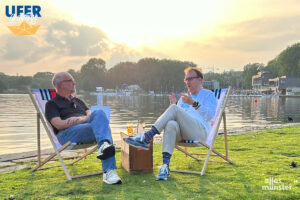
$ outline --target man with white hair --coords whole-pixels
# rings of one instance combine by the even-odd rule
[[[64,144],[69,141],[76,143],[88,143],[97,142],[98,150],[97,158],[101,160],[103,172],[103,181],[108,184],[121,184],[122,182],[114,170],[116,169],[115,152],[115,148],[113,144],[109,122],[103,110],[97,110],[92,113],[85,104],[85,103],[75,96],[76,91],[75,86],[75,82],[72,76],[66,72],[61,72],[54,75],[52,82],[53,85],[56,89],[56,97],[47,102],[45,109],[46,118],[51,124],[58,139],[61,144]]]

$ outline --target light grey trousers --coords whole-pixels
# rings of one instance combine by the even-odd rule
[[[181,108],[173,103],[158,119],[153,126],[161,133],[164,129],[163,140],[163,147],[162,152],[166,152],[172,154],[175,147],[175,143],[183,139],[186,140],[199,140],[206,141],[207,133],[205,127]]]

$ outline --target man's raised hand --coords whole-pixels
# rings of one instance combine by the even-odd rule
[[[191,94],[189,90],[187,94],[181,94],[182,101],[187,104],[192,105],[194,101],[194,100],[191,95]]]
[[[177,101],[174,93],[172,93],[169,97],[170,104],[176,104],[176,100]]]

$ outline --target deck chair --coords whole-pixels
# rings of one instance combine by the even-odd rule
[[[188,173],[204,175],[208,162],[224,162],[224,161],[209,160],[211,156],[218,156],[225,160],[225,163],[235,164],[228,157],[227,136],[226,121],[225,108],[231,87],[227,89],[215,89],[210,91],[214,92],[217,102],[217,106],[215,115],[212,121],[211,128],[206,141],[196,140],[198,141],[186,140],[182,140],[177,143],[176,144],[175,148],[184,153],[188,156],[197,160],[198,161],[203,161],[197,156],[206,155],[206,158],[201,172],[195,171],[191,171],[179,170],[171,169],[172,172]],[[224,130],[225,153],[225,155],[215,150],[213,147],[222,118],[223,118]],[[203,146],[208,149],[208,153],[195,153],[189,152],[187,147],[198,147]],[[184,146],[184,149],[179,146]]]
[[[66,175],[68,180],[73,180],[71,179],[95,175],[102,174],[102,171],[86,174],[77,175],[75,176],[71,176],[66,166],[71,165],[85,158],[89,155],[97,150],[97,146],[96,143],[90,144],[83,144],[71,143],[70,141],[63,145],[60,144],[50,124],[47,120],[44,114],[45,112],[45,105],[47,101],[55,97],[56,93],[54,89],[28,89],[29,95],[36,109],[37,113],[37,144],[38,148],[37,153],[37,164],[31,171],[41,170],[56,167],[62,167]],[[40,133],[40,121],[42,122],[55,152],[53,153],[43,160],[41,160],[41,156]],[[64,150],[76,150],[78,149],[85,149],[84,153],[84,154],[79,156],[74,160],[66,164],[65,163],[60,153]],[[45,164],[54,158],[56,155],[61,164],[59,165],[41,168]],[[104,108],[107,115],[110,110],[108,108],[110,107],[101,106]],[[93,147],[88,150],[85,150],[89,147]],[[95,106],[98,107],[100,106]]]

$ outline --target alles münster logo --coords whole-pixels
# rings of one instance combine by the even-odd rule
[[[41,7],[37,5],[14,5],[10,6],[6,5],[5,8],[6,17],[10,18],[8,23],[9,23],[8,27],[11,31],[14,34],[19,36],[24,35],[34,35],[40,26],[37,22],[39,20],[37,19],[42,17],[40,13],[41,11]]]

